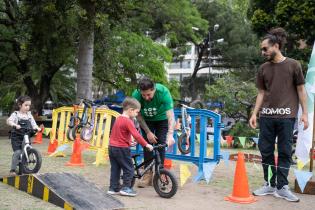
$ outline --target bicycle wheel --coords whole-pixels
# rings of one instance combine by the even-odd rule
[[[179,137],[178,135],[178,147],[179,151],[183,154],[187,154],[190,153],[191,149],[190,137],[187,142],[187,135],[186,133],[182,133]]]
[[[75,128],[68,128],[66,133],[67,137],[68,140],[73,141],[74,141],[75,137],[76,136],[71,135],[73,134],[73,131],[71,131]]]
[[[88,142],[91,141],[93,134],[93,128],[89,127],[83,127],[81,130],[80,135],[81,139]]]
[[[73,138],[74,141],[76,137],[79,132],[80,135],[82,128],[80,124],[79,124],[75,126],[73,126],[75,127],[71,129],[72,134],[71,134]]]
[[[169,198],[173,197],[176,193],[178,188],[178,184],[176,179],[174,175],[169,171],[165,169],[160,169],[160,177],[156,172],[153,179],[153,185],[155,190],[158,194],[161,197],[165,198]]]
[[[28,162],[24,153],[22,156],[22,172],[25,174],[36,173],[40,170],[42,162],[42,158],[40,154],[36,149],[32,148],[31,148],[27,150],[28,160],[29,158]]]

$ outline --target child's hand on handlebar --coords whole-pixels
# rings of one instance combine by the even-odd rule
[[[21,127],[18,123],[15,127],[18,131]]]
[[[149,151],[152,151],[153,150],[153,146],[151,144],[147,144],[146,147]]]
[[[42,128],[38,127],[35,129],[39,132],[42,130],[40,129]]]

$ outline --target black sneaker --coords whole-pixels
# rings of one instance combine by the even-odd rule
[[[117,190],[117,191],[111,188],[109,188],[109,191],[108,189],[107,194],[111,195],[115,195],[120,194],[119,190]]]

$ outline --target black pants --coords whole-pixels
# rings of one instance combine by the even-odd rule
[[[109,146],[109,157],[111,165],[110,183],[110,187],[112,190],[119,191],[121,186],[120,185],[121,169],[123,172],[123,183],[122,187],[131,187],[131,183],[134,175],[134,168],[131,156],[131,152],[129,147],[125,148]]]
[[[258,146],[261,153],[263,166],[264,176],[265,181],[268,182],[268,166],[271,165],[273,175],[270,180],[271,186],[275,186],[280,190],[284,185],[288,185],[288,181],[287,178],[289,170],[291,164],[291,160],[293,129],[295,121],[295,118],[270,118],[260,117],[260,133]],[[278,167],[276,168],[274,167],[275,163],[275,158],[274,154],[275,148],[275,140],[278,136],[277,144],[278,150]]]
[[[166,139],[168,130],[168,120],[162,120],[160,121],[146,121],[147,124],[150,130],[154,133],[157,138],[157,140],[158,144],[162,144],[166,143]],[[153,157],[153,152],[147,151],[144,147],[144,159],[145,161]],[[159,149],[160,156],[161,158],[162,166],[164,165],[165,153],[165,148],[161,148],[163,149]],[[142,129],[142,132],[144,135],[145,140],[149,143],[150,143],[147,138],[145,133]],[[149,165],[151,163],[149,163],[145,165],[145,167]]]
[[[20,156],[22,152],[23,144],[23,135],[19,135],[18,133],[12,131],[10,136],[11,140],[11,144],[13,152],[14,152],[12,156],[11,167],[10,171],[15,171],[18,165]]]
[[[22,149],[22,145],[24,136],[22,135],[20,135],[15,132],[11,132],[10,136],[11,140],[11,144],[12,148],[13,151],[20,150]]]

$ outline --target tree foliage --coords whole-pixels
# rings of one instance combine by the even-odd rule
[[[222,59],[218,61],[218,66],[222,66],[224,68],[238,69],[247,68],[251,68],[256,65],[257,61],[259,57],[258,42],[256,35],[252,32],[250,23],[246,21],[242,15],[231,8],[223,4],[219,3],[215,1],[211,3],[205,0],[196,1],[196,5],[201,14],[204,19],[208,20],[209,23],[208,28],[211,34],[211,41],[213,42],[221,38],[224,38],[224,42],[219,44],[220,43],[214,43],[212,47],[212,57],[222,57]],[[215,24],[219,24],[220,28],[216,31],[213,30]],[[208,38],[208,32],[202,35],[206,38]],[[205,51],[205,54],[208,55],[209,51]]]
[[[217,79],[215,84],[207,87],[206,97],[213,101],[224,102],[224,108],[222,111],[226,113],[227,116],[234,118],[238,120],[242,120],[248,122],[255,100],[257,93],[254,80],[244,81],[237,76],[232,73],[230,73],[219,79]]]
[[[119,88],[125,90],[128,94],[135,85],[137,77],[141,74],[145,74],[160,82],[170,86],[174,91],[177,84],[167,84],[165,75],[164,62],[171,60],[171,53],[169,47],[175,47],[189,40],[197,40],[199,36],[193,33],[191,26],[196,26],[202,30],[207,22],[201,18],[199,13],[189,0],[163,0],[159,1],[149,0],[132,1],[122,0],[111,1],[93,0],[54,0],[32,1],[2,0],[0,4],[0,55],[0,86],[1,90],[0,97],[0,105],[2,110],[4,106],[8,109],[18,95],[27,94],[31,96],[36,110],[40,111],[44,102],[49,98],[57,102],[73,102],[77,86],[91,80],[80,73],[88,71],[89,75],[93,71],[93,83],[102,89]],[[168,40],[166,46],[155,43],[156,40]],[[80,48],[83,41],[89,41],[83,49],[89,49],[88,53]],[[75,83],[75,79],[77,75],[82,79]],[[81,58],[80,53],[88,55]],[[80,93],[84,92],[84,88],[80,88]],[[91,87],[87,86],[90,92]],[[83,66],[88,63],[88,67]]]
[[[282,27],[288,32],[289,36],[287,46],[285,52],[284,52],[287,56],[292,57],[301,61],[305,68],[311,53],[311,48],[314,43],[315,38],[315,2],[312,0],[302,0],[298,1],[290,0],[268,1],[258,0],[251,0],[248,12],[248,16],[252,22],[252,26],[259,36],[263,36],[269,30],[273,27]],[[306,46],[300,45],[305,42]]]
[[[97,28],[96,39],[95,67],[94,74],[95,78],[101,89],[110,86],[121,89],[128,93],[132,91],[136,86],[137,80],[140,75],[147,75],[156,81],[172,87],[173,93],[177,94],[174,84],[168,84],[164,64],[171,61],[172,56],[171,51],[174,55],[179,53],[178,49],[188,41],[196,40],[200,38],[198,34],[193,33],[192,27],[200,27],[200,30],[204,30],[207,24],[205,20],[201,18],[199,13],[189,0],[166,0],[158,1],[150,0],[148,1],[135,1],[125,9],[125,16],[118,21],[108,20],[102,22],[101,27]],[[104,16],[99,16],[104,20],[108,18]]]
[[[233,11],[239,14],[243,17],[246,18],[247,16],[247,12],[249,5],[250,1],[246,0],[219,0],[217,1],[227,7],[231,8],[232,10]]]
[[[66,15],[64,13],[76,13],[63,1],[39,1],[41,2],[25,1],[5,0],[0,3],[0,47],[2,51],[0,54],[0,68],[1,76],[0,86],[6,91],[1,91],[1,103],[8,104],[7,99],[15,98],[19,95],[23,94],[27,94],[31,96],[36,109],[40,111],[43,103],[51,96],[50,90],[53,90],[52,85],[52,81],[56,73],[62,68],[69,67],[73,62],[74,58],[73,54],[74,50],[73,46],[75,42],[75,27],[69,27],[76,23],[72,16]]]
[[[100,46],[97,47],[96,52],[96,58],[95,62],[96,64],[94,74],[94,78],[106,84],[105,87],[110,85],[118,89],[124,90],[127,93],[131,93],[137,84],[137,76],[141,75],[141,74],[149,76],[154,80],[158,82],[167,83],[166,74],[164,67],[164,62],[169,62],[171,59],[171,51],[166,47],[153,41],[152,39],[132,32],[120,31],[115,31],[107,39],[99,42]]]
[[[199,70],[205,68],[209,68],[209,57],[211,57],[211,67],[217,69],[224,71],[228,70],[238,72],[244,80],[254,77],[257,68],[257,64],[260,59],[258,43],[257,37],[251,29],[250,23],[244,18],[244,14],[239,13],[237,9],[229,6],[225,3],[215,1],[211,2],[204,0],[198,0],[194,2],[201,15],[201,17],[209,21],[208,32],[201,34],[204,38],[202,42],[196,43],[198,56],[191,79],[190,84],[186,89],[191,90],[187,93],[183,93],[183,95],[189,95],[195,97],[202,94],[205,90],[205,83],[203,83],[203,87],[197,88],[201,79],[196,79]],[[209,32],[210,34],[211,56],[209,56]],[[220,26],[218,30],[214,31],[214,24],[219,24]],[[215,41],[221,38],[225,39],[223,43],[218,43]]]

